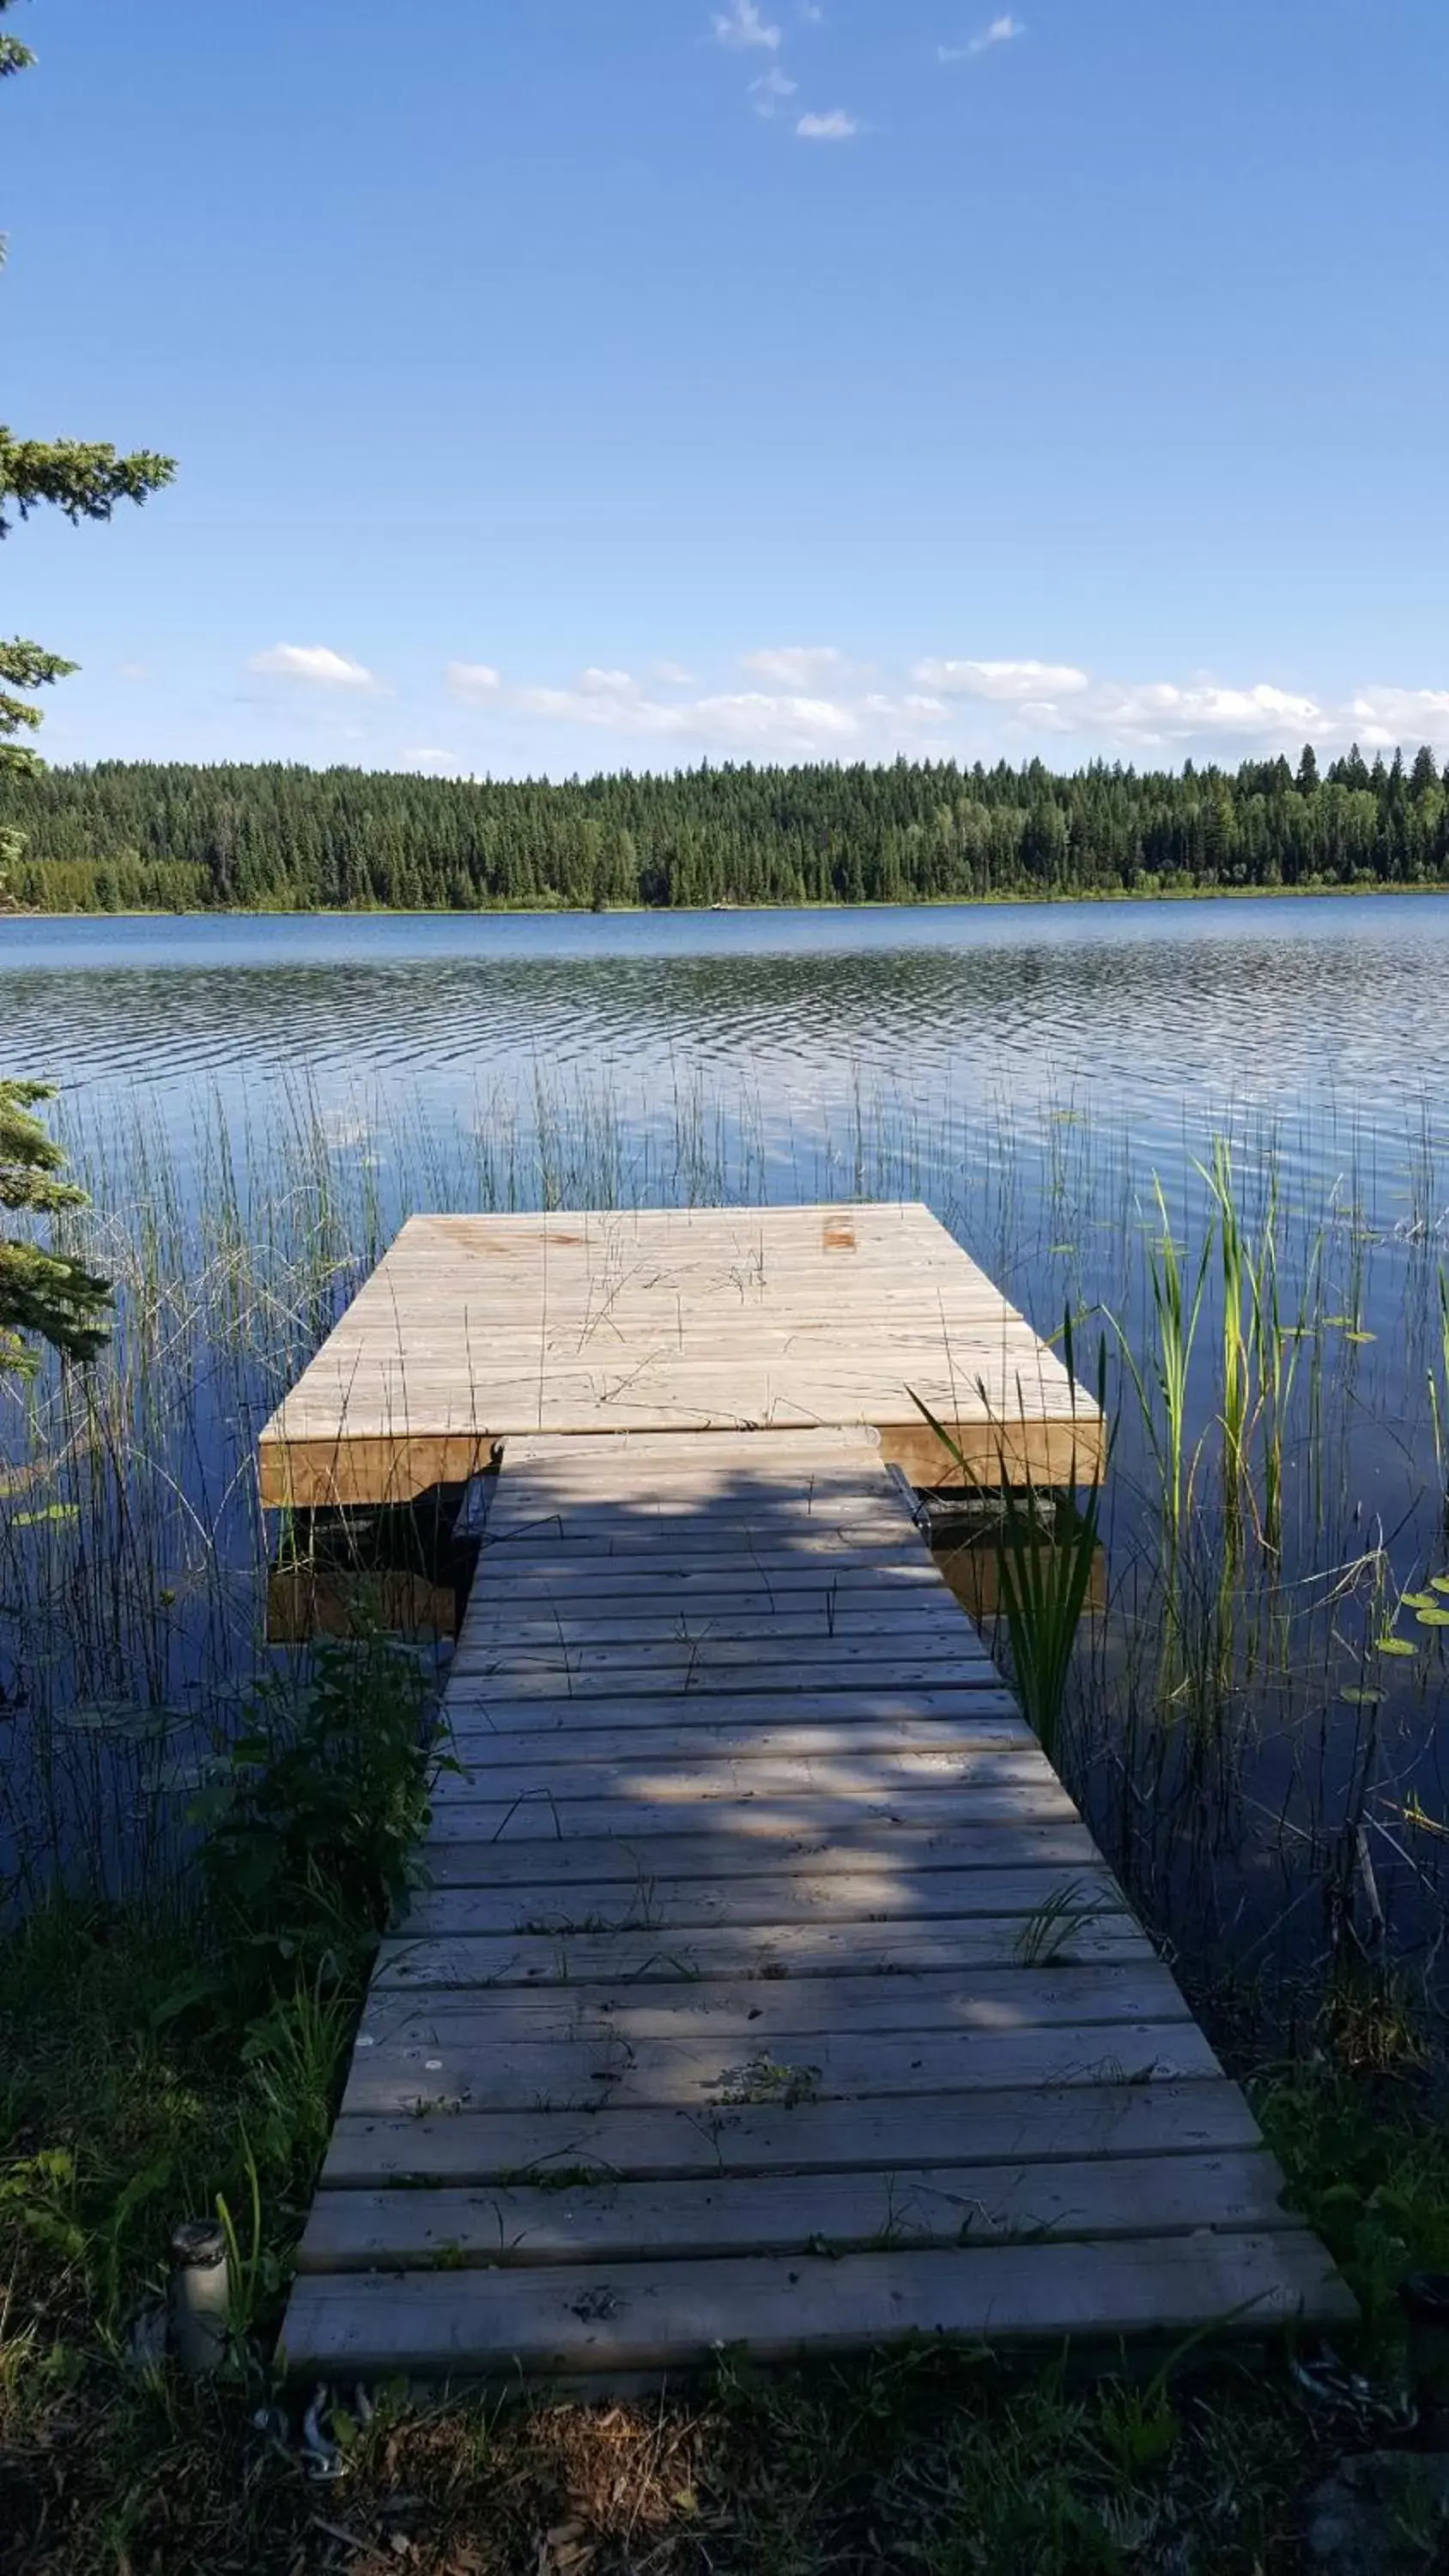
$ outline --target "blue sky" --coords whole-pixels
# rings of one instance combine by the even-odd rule
[[[175,488],[103,530],[30,523],[5,545],[0,624],[73,654],[84,670],[49,696],[49,757],[276,757],[496,773],[917,751],[1174,761],[1317,743],[1449,742],[1449,333],[1445,327],[1449,11],[1444,0],[1164,0],[757,0],[302,0],[246,12],[202,0],[36,0],[7,19],[41,64],[0,91],[0,220],[12,246],[0,289],[5,415],[16,428],[162,446],[181,460]]]

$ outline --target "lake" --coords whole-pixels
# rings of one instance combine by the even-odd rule
[[[0,920],[0,1043],[6,1060],[54,1078],[91,1108],[142,1088],[183,1135],[201,1084],[254,1105],[259,1085],[306,1082],[329,1113],[401,1091],[424,1121],[470,1114],[480,1100],[529,1096],[540,1074],[611,1085],[646,1120],[671,1082],[753,1104],[773,1179],[794,1178],[798,1158],[847,1136],[862,1098],[890,1097],[922,1133],[988,1102],[1014,1123],[1081,1097],[1098,1120],[1125,1128],[1139,1153],[1172,1164],[1188,1139],[1231,1116],[1273,1120],[1308,1169],[1347,1153],[1370,1173],[1403,1137],[1406,1096],[1449,1099],[1449,895],[843,911],[839,912]]]
[[[6,1416],[0,1447],[33,1481],[0,1623],[0,1690],[71,1729],[90,1759],[106,1708],[201,1714],[256,1668],[263,1538],[248,1478],[258,1422],[409,1208],[922,1196],[1048,1334],[1071,1316],[1081,1374],[1103,1353],[1118,1432],[1106,1504],[1105,1613],[1083,1628],[1068,1773],[1149,1914],[1195,1958],[1299,1959],[1374,1892],[1407,1955],[1437,1919],[1449,1732],[1443,1724],[1444,1447],[1449,1437],[1449,1335],[1438,1300],[1449,1230],[1449,895],[802,913],[0,921],[0,1068],[57,1081],[63,1130],[98,1198],[95,1257],[123,1282],[104,1476],[82,1480],[74,1395],[51,1385],[43,1428]],[[1176,1261],[1190,1302],[1203,1256],[1201,1316],[1185,1370],[1182,1535],[1165,1547],[1161,1292]],[[1254,1344],[1242,1471],[1224,1469],[1225,1307],[1232,1301]],[[1231,1288],[1208,1177],[1220,1139],[1257,1286]],[[99,1581],[98,1513],[125,1565]]]

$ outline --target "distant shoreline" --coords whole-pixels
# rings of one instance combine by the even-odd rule
[[[767,902],[681,906],[611,904],[604,907],[497,903],[465,907],[325,906],[212,906],[192,908],[39,909],[17,906],[0,911],[0,931],[15,921],[216,920],[378,920],[431,919],[464,921],[493,918],[580,920],[629,917],[674,918],[765,914],[918,912],[1148,904],[1430,896],[1449,897],[1449,880],[1285,886],[1219,886],[1076,889],[876,900]]]

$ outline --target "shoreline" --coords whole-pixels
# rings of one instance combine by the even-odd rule
[[[770,914],[977,911],[1030,908],[1046,909],[1123,904],[1164,905],[1205,902],[1433,897],[1449,897],[1448,880],[1287,886],[1203,886],[1048,890],[848,902],[808,901],[677,906],[612,904],[607,906],[482,904],[468,907],[316,906],[211,906],[192,908],[40,909],[16,906],[0,911],[0,930],[15,921],[412,920],[675,918]]]

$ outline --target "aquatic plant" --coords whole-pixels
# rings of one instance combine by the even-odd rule
[[[782,1149],[753,1094],[684,1079],[661,1105],[601,1078],[570,1085],[531,1075],[524,1088],[482,1092],[449,1119],[426,1118],[404,1093],[359,1091],[344,1110],[286,1090],[254,1124],[203,1099],[180,1130],[135,1105],[96,1122],[69,1106],[60,1135],[96,1205],[60,1219],[67,1250],[117,1281],[116,1336],[93,1366],[0,1383],[0,1877],[28,1902],[58,1878],[107,1893],[164,1883],[187,1863],[187,1808],[261,1669],[306,1682],[308,1649],[265,1646],[267,1549],[305,1543],[259,1509],[255,1435],[408,1210],[925,1196],[1045,1333],[1103,1331],[1114,1457],[1106,1486],[1038,1545],[1042,1496],[1005,1543],[996,1644],[1107,1850],[1151,1921],[1214,1977],[1229,1956],[1259,2005],[1292,2012],[1282,1971],[1312,1962],[1331,1885],[1362,1909],[1363,1875],[1340,1865],[1350,1827],[1368,1834],[1392,1953],[1431,1940],[1446,1821],[1423,1751],[1435,1738],[1448,1670],[1433,1581],[1449,1568],[1428,1376],[1449,1388],[1449,1322],[1432,1233],[1363,1214],[1393,1196],[1394,1166],[1366,1173],[1347,1139],[1338,1183],[1309,1187],[1301,1140],[1239,1119],[1157,1182],[1124,1136],[1072,1099],[1021,1111],[1006,1095],[929,1113],[892,1083],[862,1084]],[[1403,1141],[1411,1207],[1441,1204],[1432,1124],[1418,1123]],[[1073,1610],[1092,1535],[1091,1618]]]

